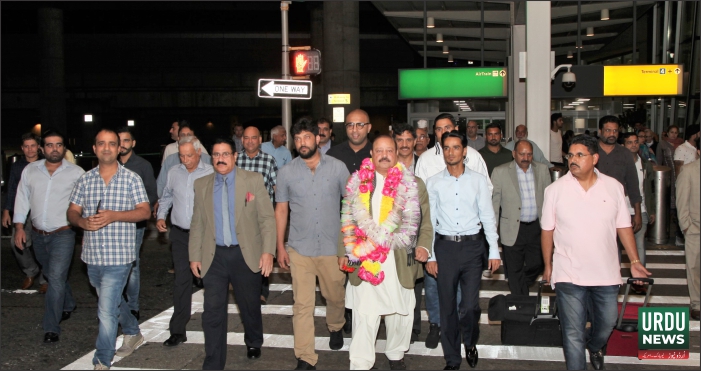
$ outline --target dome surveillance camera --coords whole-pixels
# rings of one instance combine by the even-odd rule
[[[576,82],[576,77],[574,73],[567,71],[569,72],[564,73],[562,79],[562,83],[565,88],[571,88],[575,86]]]

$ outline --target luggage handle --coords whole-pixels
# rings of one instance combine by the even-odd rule
[[[553,302],[551,306],[551,314],[539,314],[541,303],[543,285],[549,282],[541,279],[539,282],[538,280],[538,285],[537,302],[535,308],[534,316],[531,320],[531,324],[536,320],[546,318],[553,319],[557,318],[557,309],[556,302]]]
[[[630,288],[632,284],[636,281],[640,281],[648,283],[649,285],[643,305],[643,307],[647,307],[649,303],[652,287],[654,284],[654,279],[648,278],[635,278],[631,277],[627,279],[626,288],[623,300],[621,309],[618,316],[617,322],[616,329],[621,329],[621,325],[623,320],[623,317],[628,300]]]

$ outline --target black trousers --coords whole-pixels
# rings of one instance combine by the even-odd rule
[[[508,277],[508,284],[511,294],[518,295],[529,295],[529,288],[543,271],[544,267],[540,240],[541,234],[541,229],[538,219],[530,224],[520,224],[517,238],[513,246],[503,246],[504,260],[505,270]]]
[[[189,243],[189,233],[180,230],[172,227],[168,238],[172,241],[172,256],[174,265],[175,275],[173,291],[173,299],[174,311],[170,321],[170,334],[186,335],[186,326],[189,321],[191,316],[192,286],[193,276],[190,268],[189,253],[188,247]]]
[[[482,275],[483,263],[487,254],[483,240],[473,240],[457,242],[436,239],[434,247],[438,269],[437,279],[440,309],[441,343],[447,365],[454,366],[459,366],[462,360],[460,346],[462,341],[466,349],[470,349],[477,343],[479,336],[479,323],[481,312],[479,304],[479,293]],[[462,298],[460,304],[458,314],[457,295],[458,285],[460,285]]]
[[[413,332],[420,334],[421,332],[421,305],[423,293],[424,285],[424,278],[420,278],[415,281],[414,291],[416,302],[414,310],[414,319],[412,329]],[[423,265],[422,263],[414,263]],[[423,267],[419,268],[423,270]]]
[[[217,246],[212,264],[203,278],[205,288],[204,295],[204,311],[202,315],[202,326],[204,331],[206,356],[202,369],[224,369],[227,349],[228,307],[228,285],[232,285],[234,295],[244,327],[244,341],[247,346],[259,348],[263,345],[263,331],[260,298],[262,280],[260,272],[256,273],[252,272],[246,264],[239,247],[231,247]]]

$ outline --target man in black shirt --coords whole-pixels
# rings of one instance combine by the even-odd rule
[[[328,150],[326,154],[335,158],[345,163],[350,174],[352,174],[360,168],[363,159],[371,157],[370,153],[372,146],[368,139],[368,135],[371,130],[371,125],[368,114],[363,109],[357,109],[350,112],[346,117],[345,127],[348,140]]]

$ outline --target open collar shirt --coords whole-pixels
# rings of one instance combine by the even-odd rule
[[[200,159],[197,168],[190,173],[182,163],[174,167],[169,171],[166,185],[163,192],[163,196],[159,200],[158,219],[165,219],[172,206],[171,222],[178,227],[185,229],[190,229],[194,202],[194,181],[202,177],[213,173],[213,169],[212,165],[206,164]]]
[[[291,161],[291,154],[289,150],[283,145],[277,148],[276,149],[271,140],[262,144],[259,152],[261,151],[274,157],[277,168],[281,168]],[[242,154],[246,155],[245,154],[245,150]],[[239,160],[241,157],[240,153]]]
[[[415,167],[415,175],[426,182],[432,176],[446,169],[443,152],[438,144],[423,153],[416,162]],[[479,152],[468,146],[467,155],[464,161],[465,167],[486,177],[488,186],[490,193],[490,199],[493,187],[488,172],[485,162]]]
[[[82,217],[86,218],[96,214],[98,206],[102,209],[116,211],[127,211],[134,210],[137,204],[148,203],[147,193],[140,177],[132,171],[120,166],[107,185],[100,175],[98,166],[82,175],[76,183],[70,196],[70,202],[82,208]],[[132,262],[136,259],[135,246],[136,223],[129,222],[115,221],[96,231],[84,231],[82,253],[81,258],[86,264],[104,266],[124,265]]]
[[[50,232],[69,224],[66,214],[69,204],[69,197],[78,179],[85,173],[83,169],[71,163],[64,159],[59,167],[50,175],[45,165],[45,160],[39,160],[29,164],[25,167],[18,185],[15,202],[13,222],[26,224],[27,213],[31,210],[31,219],[34,227],[43,231]]]

